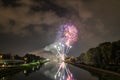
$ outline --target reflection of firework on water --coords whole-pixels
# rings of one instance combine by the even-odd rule
[[[68,53],[70,48],[72,48],[71,44],[72,45],[76,40],[77,42],[77,34],[78,32],[75,26],[71,24],[66,24],[61,26],[59,32],[58,30],[57,41],[56,39],[57,44],[54,45],[54,47],[57,51],[57,55],[56,55],[60,60],[61,62],[58,70],[54,77],[55,77],[56,80],[74,80],[73,76],[69,69],[68,69],[66,64],[64,63],[65,57],[67,54],[65,53]]]
[[[61,62],[58,70],[54,77],[56,80],[74,80],[73,76],[69,69],[65,66],[68,66],[63,62]]]

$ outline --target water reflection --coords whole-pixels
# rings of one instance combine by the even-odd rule
[[[74,80],[73,76],[68,67],[66,66],[68,65],[64,63],[66,62],[61,62],[57,72],[54,77],[56,80]]]
[[[39,65],[35,66],[33,66],[29,68],[25,68],[23,71],[24,75],[27,76],[28,76],[34,72],[35,72],[40,69],[41,66]]]
[[[46,71],[42,74],[46,75],[46,76],[51,78],[52,80],[120,80],[120,77],[115,76],[107,74],[101,73],[102,72],[97,72],[92,70],[88,70],[81,68],[79,68],[69,64],[65,64],[66,66],[66,68],[61,68],[59,72],[60,64],[56,62],[56,63],[51,62],[49,63],[48,63],[41,68],[42,73],[43,71]],[[70,72],[72,78],[69,78],[67,79],[66,70],[65,69],[69,70],[67,71]]]
[[[48,62],[50,63],[46,63],[42,66],[39,65],[35,66],[28,67],[24,68],[16,68],[12,69],[11,67],[11,69],[3,70],[0,69],[0,80],[120,80],[120,77],[118,77],[102,73],[93,71],[92,70],[88,70],[81,68],[80,68],[67,64],[64,63],[60,64],[57,62]],[[71,77],[69,78],[68,79],[68,74]],[[67,68],[63,68],[63,66],[65,67]],[[4,70],[4,74],[3,72]],[[56,78],[55,76],[56,74]]]
[[[23,73],[26,77],[33,73],[34,72],[38,71],[40,68],[41,67],[43,66],[41,65],[36,65],[36,66],[22,67],[8,68],[0,68],[0,80],[14,80],[13,77],[14,79],[15,75]],[[17,79],[17,78],[16,77],[16,79]],[[24,78],[23,77],[23,79],[24,79]],[[21,78],[21,80],[22,80],[22,79]]]

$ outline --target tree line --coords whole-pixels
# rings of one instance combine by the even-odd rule
[[[77,60],[81,62],[82,63],[95,66],[99,66],[112,65],[120,65],[120,40],[113,42],[105,42],[100,44],[96,47],[94,48],[90,48],[86,53],[82,53],[78,58],[77,56]]]
[[[20,55],[16,55],[15,54],[14,59],[19,60],[23,60],[27,62],[25,63],[35,62],[40,60],[44,60],[45,58],[38,56],[34,55],[36,54],[30,54],[28,53],[26,54],[22,57],[18,56]]]

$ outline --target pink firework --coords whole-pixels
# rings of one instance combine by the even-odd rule
[[[75,26],[73,25],[67,25],[66,29],[65,27],[64,35],[66,39],[65,43],[69,48],[76,40],[77,42],[77,34],[78,32]]]
[[[70,47],[73,43],[77,41],[78,34],[77,36],[78,32],[78,31],[76,27],[77,26],[75,26],[71,24],[66,24],[61,26],[57,36],[58,36],[58,40],[63,43],[68,47]]]

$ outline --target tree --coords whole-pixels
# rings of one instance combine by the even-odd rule
[[[111,42],[113,43],[109,42],[106,42],[99,44],[99,46],[95,48],[90,48],[83,56],[83,54],[78,57],[79,60],[84,60],[82,61],[86,64],[93,65],[98,65],[99,66],[104,65],[102,66],[108,65],[112,65],[110,64],[115,65],[120,65],[120,39],[119,41]]]
[[[77,61],[81,63],[84,63],[84,59],[85,53],[81,53],[79,57],[77,57]]]
[[[119,65],[120,61],[120,40],[118,41],[116,41],[112,43],[112,59],[113,63]]]
[[[108,64],[107,65],[111,62],[112,52],[112,44],[110,42],[107,42],[103,43],[99,45],[100,51],[101,54],[103,59],[102,63],[104,64]]]
[[[33,54],[29,54],[27,53],[24,57],[24,59],[27,59],[25,60],[28,64],[30,62],[34,62],[40,60],[40,57]]]
[[[15,54],[14,59],[19,60],[21,60],[23,58],[18,55],[16,55]]]

